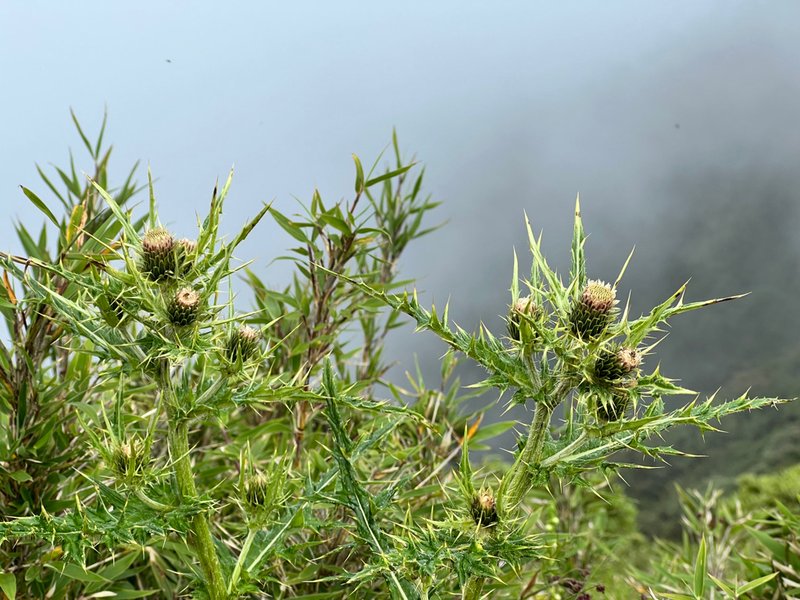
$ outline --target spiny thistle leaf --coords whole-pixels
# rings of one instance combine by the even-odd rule
[[[339,502],[351,509],[356,517],[360,533],[365,542],[370,545],[383,564],[384,574],[399,597],[405,600],[411,600],[420,596],[413,587],[402,581],[402,577],[398,574],[390,563],[385,549],[387,542],[374,514],[371,496],[359,481],[354,468],[348,457],[353,445],[343,426],[337,406],[338,392],[330,362],[326,362],[322,388],[327,397],[326,404],[326,416],[333,435],[333,451],[337,466],[343,495],[338,496]]]

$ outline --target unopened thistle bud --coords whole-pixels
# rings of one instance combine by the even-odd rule
[[[615,290],[604,282],[592,280],[587,285],[580,296],[574,304],[569,319],[572,332],[577,336],[584,339],[592,339],[601,335],[613,320],[615,306],[617,302]]]
[[[184,238],[176,241],[176,261],[178,268],[179,274],[183,275],[189,272],[193,267],[195,262],[197,251],[197,242],[195,241]]]
[[[177,326],[186,326],[195,322],[200,311],[200,297],[197,291],[190,288],[181,288],[175,295],[168,305],[168,313],[170,322]]]
[[[535,303],[530,297],[519,297],[510,308],[507,320],[507,326],[509,337],[516,341],[520,341],[521,337],[521,328],[524,323],[525,317],[532,319],[537,319],[541,317],[542,313],[542,308]]]
[[[490,490],[484,488],[478,493],[474,495],[470,508],[471,515],[476,524],[483,527],[488,527],[494,524],[498,521],[498,517],[495,497]]]
[[[609,397],[597,397],[596,406],[598,420],[602,422],[611,422],[618,421],[623,415],[630,403],[629,396],[622,394],[614,394]]]
[[[252,507],[263,507],[268,508],[274,494],[270,487],[270,480],[264,473],[257,473],[247,478],[245,483],[244,496],[245,501]]]
[[[141,270],[153,281],[158,281],[174,276],[176,270],[175,253],[174,255],[175,242],[173,236],[165,229],[159,227],[146,232],[142,240],[141,259]]]
[[[260,339],[260,333],[256,330],[246,325],[242,325],[234,332],[229,337],[226,347],[226,358],[233,363],[240,361],[244,362],[251,358],[256,350]]]
[[[623,347],[615,350],[603,350],[595,362],[594,369],[596,377],[600,380],[610,382],[616,381],[621,379],[635,371],[641,363],[641,354],[634,348]]]
[[[146,455],[146,449],[144,441],[139,437],[135,435],[133,437],[120,444],[113,450],[111,467],[119,479],[130,480],[143,475],[149,463],[149,456]]]

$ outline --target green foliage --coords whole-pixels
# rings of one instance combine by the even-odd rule
[[[449,322],[448,310],[424,309],[395,271],[408,244],[430,231],[425,217],[437,204],[421,194],[423,173],[403,160],[394,135],[392,164],[379,171],[380,157],[367,172],[356,156],[353,198],[329,203],[316,190],[301,215],[287,215],[266,204],[229,240],[218,233],[232,178],[213,190],[208,211],[192,239],[178,238],[161,225],[151,176],[147,214],[135,218],[126,203],[137,190],[131,176],[115,191],[109,187],[101,133],[92,144],[74,121],[96,167],[86,183],[71,169],[57,172],[68,191],[62,193],[45,178],[66,216],[26,187],[23,192],[48,220],[36,242],[21,225],[18,231],[27,257],[0,254],[5,293],[0,307],[8,325],[10,344],[0,348],[0,494],[7,509],[0,524],[0,588],[8,597],[197,597],[400,598],[587,598],[604,590],[621,598],[649,579],[631,574],[630,565],[642,563],[633,506],[610,486],[616,471],[633,465],[619,453],[663,460],[681,451],[655,439],[680,424],[711,432],[722,417],[783,402],[775,398],[697,399],[672,407],[669,396],[691,394],[650,366],[659,335],[673,316],[734,298],[684,303],[685,286],[646,315],[636,318],[617,307],[616,290],[625,268],[613,286],[588,279],[580,207],[576,205],[570,279],[566,284],[548,265],[529,223],[530,276],[522,278],[514,261],[507,337],[480,326],[474,334]],[[452,349],[442,360],[441,385],[431,388],[415,373],[404,388],[385,381],[384,341],[406,314]],[[468,413],[463,401],[485,390],[499,390],[511,403],[528,405],[534,413],[510,465],[492,457],[477,466],[469,453],[515,423],[482,424],[484,407]],[[667,593],[703,597],[715,586],[741,594],[772,583],[765,572],[745,583],[717,578],[718,542],[706,531],[680,551],[686,560]],[[294,274],[289,285],[273,290],[233,253],[267,215],[288,235]],[[484,366],[487,377],[467,393],[455,376],[460,354]],[[254,291],[254,309],[246,313],[233,304],[232,279],[241,275]],[[54,226],[59,238],[52,255],[46,239]],[[552,423],[555,410],[563,411],[563,422]]]
[[[800,527],[800,489],[796,466],[779,473],[760,477],[749,475],[741,477],[739,491],[727,497],[712,487],[703,493],[678,489],[681,500],[683,532],[681,544],[660,541],[657,555],[647,571],[640,571],[639,576],[659,598],[707,598],[722,595],[727,598],[782,599],[798,598],[797,590],[800,585],[800,547],[797,537]]]
[[[81,496],[87,480],[74,474],[91,470],[92,458],[86,451],[87,437],[79,421],[79,413],[95,410],[85,402],[97,374],[86,342],[67,334],[54,309],[33,290],[32,285],[53,286],[67,301],[74,301],[81,291],[64,279],[56,279],[43,265],[58,265],[67,272],[86,273],[115,243],[121,227],[92,185],[78,173],[71,154],[67,171],[55,167],[57,180],[37,166],[44,185],[54,198],[47,203],[33,190],[23,187],[23,194],[49,219],[36,234],[20,223],[17,227],[18,239],[27,256],[3,256],[10,266],[3,272],[3,288],[0,292],[0,309],[7,332],[0,342],[0,504],[4,518],[46,519],[76,505],[73,496]],[[43,536],[5,549],[0,564],[26,566],[26,581],[17,583],[16,588],[23,597],[43,596],[51,583],[60,595],[68,586],[68,579],[53,570],[42,580],[36,574],[41,568],[37,563],[37,556],[49,554],[54,561],[64,552],[62,546]],[[103,148],[104,120],[95,144],[90,144],[73,115],[79,133],[86,144],[94,179],[108,187],[111,147]],[[117,205],[124,206],[138,191],[133,167],[121,185],[112,192]],[[7,571],[3,576],[3,589],[9,597],[14,586]],[[56,218],[48,205],[59,204],[63,216]],[[50,224],[56,227],[54,236]]]
[[[741,506],[742,510],[747,511],[775,508],[780,504],[799,509],[798,502],[798,496],[800,496],[800,465],[795,465],[772,474],[762,475],[745,474],[738,479],[735,499]]]

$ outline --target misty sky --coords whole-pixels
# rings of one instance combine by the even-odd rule
[[[96,132],[105,105],[109,111],[108,139],[115,144],[111,175],[121,178],[137,158],[152,165],[163,219],[180,235],[191,235],[195,212],[204,211],[215,180],[235,164],[236,176],[225,219],[231,232],[267,200],[289,213],[318,186],[327,200],[349,197],[353,182],[352,152],[370,164],[397,126],[402,148],[427,165],[426,189],[443,202],[434,219],[449,224],[413,247],[402,265],[404,275],[417,277],[426,301],[453,301],[452,313],[468,329],[482,319],[498,330],[507,302],[512,244],[524,252],[523,209],[537,230],[543,229],[551,264],[566,267],[573,200],[580,191],[588,231],[590,276],[612,280],[634,243],[638,247],[627,283],[634,288],[633,307],[640,312],[693,276],[691,298],[753,290],[743,307],[719,307],[713,316],[688,315],[674,328],[665,358],[690,386],[711,392],[767,347],[778,354],[796,351],[800,319],[796,305],[800,174],[800,4],[793,2],[452,2],[354,3],[12,1],[0,0],[0,71],[3,81],[0,160],[0,246],[16,248],[11,217],[36,226],[41,220],[18,189],[21,183],[44,193],[33,162],[64,164],[72,146],[79,166],[89,167],[68,117],[72,106],[89,131]],[[256,259],[255,270],[273,285],[287,281],[289,265],[269,263],[285,249],[288,240],[269,222],[239,253]],[[414,351],[430,366],[441,349],[425,336],[400,333],[390,354],[408,366]]]

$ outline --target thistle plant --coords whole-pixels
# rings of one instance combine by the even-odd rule
[[[588,278],[585,255],[585,238],[579,200],[576,204],[571,254],[572,264],[567,284],[551,269],[541,251],[541,240],[526,223],[532,262],[529,278],[521,279],[515,253],[507,338],[497,337],[483,325],[474,334],[448,322],[448,305],[441,313],[421,307],[416,294],[389,295],[364,285],[363,289],[387,305],[414,318],[419,329],[431,331],[452,348],[484,366],[488,376],[476,386],[495,389],[509,395],[509,404],[531,406],[534,415],[522,434],[512,464],[496,475],[496,496],[490,501],[497,512],[488,529],[480,507],[486,503],[488,491],[475,492],[472,469],[465,444],[459,476],[464,506],[472,514],[479,513],[476,540],[491,538],[498,551],[483,558],[464,583],[462,597],[475,600],[487,592],[484,587],[503,577],[501,564],[514,565],[513,557],[506,554],[510,539],[526,529],[530,507],[526,503],[534,488],[548,486],[552,481],[591,486],[592,475],[601,474],[606,478],[624,468],[639,466],[615,458],[624,451],[637,453],[644,458],[662,460],[682,453],[673,447],[650,442],[664,432],[679,425],[690,425],[702,431],[714,431],[716,423],[726,415],[779,404],[782,399],[741,397],[727,401],[697,399],[673,408],[666,403],[669,396],[694,394],[663,375],[657,365],[646,373],[642,366],[654,363],[653,353],[668,320],[680,314],[743,297],[733,296],[697,302],[684,302],[685,285],[644,316],[633,318],[628,305],[618,311],[616,293],[631,256],[612,285]],[[539,538],[535,532],[526,534],[528,543],[534,546]],[[560,410],[563,424],[553,424],[553,414]]]
[[[0,590],[7,596],[92,597],[305,598],[531,598],[543,596],[585,599],[630,581],[650,581],[605,556],[619,527],[632,528],[631,505],[610,487],[617,471],[644,464],[629,457],[664,460],[681,452],[656,439],[670,428],[685,424],[709,432],[724,415],[782,403],[777,398],[695,399],[676,406],[669,396],[693,394],[660,373],[653,352],[665,325],[673,316],[737,297],[685,303],[685,287],[638,319],[616,298],[624,270],[612,284],[588,278],[580,207],[576,205],[571,270],[567,284],[549,267],[528,223],[531,274],[521,278],[515,254],[505,333],[496,335],[482,325],[473,334],[449,322],[448,310],[425,309],[397,276],[398,261],[409,244],[429,231],[423,220],[437,204],[421,193],[424,172],[402,159],[396,137],[392,140],[394,165],[366,170],[355,156],[355,186],[351,197],[330,203],[316,190],[300,214],[290,216],[266,205],[228,241],[220,235],[221,214],[233,179],[213,191],[208,211],[193,233],[173,231],[159,220],[153,178],[148,179],[149,202],[140,218],[124,205],[134,190],[128,183],[113,193],[101,168],[81,187],[74,177],[68,183],[78,194],[62,220],[31,190],[24,191],[61,233],[57,258],[43,251],[47,241],[25,245],[29,256],[0,255],[7,300],[1,306],[15,334],[13,348],[1,354],[0,427],[13,434],[0,455],[0,491],[7,510],[0,518]],[[441,361],[441,384],[430,388],[416,371],[404,385],[387,381],[383,349],[390,331],[402,325],[403,314],[442,339],[450,348]],[[292,282],[272,288],[233,253],[266,215],[291,239]],[[532,411],[511,461],[492,451],[480,467],[469,450],[491,450],[486,441],[516,425],[512,422],[484,423],[488,402],[469,410],[464,402],[487,390],[499,390],[511,405],[524,405]],[[464,357],[485,367],[486,379],[466,391],[454,374]],[[242,311],[230,290],[238,276],[254,291],[253,310]],[[62,452],[43,467],[37,450],[54,446]],[[615,548],[631,548],[632,533]],[[17,435],[36,426],[39,436]],[[53,422],[62,425],[52,442]]]
[[[384,337],[397,321],[391,315],[384,321],[365,296],[336,277],[352,268],[390,290],[398,257],[408,242],[426,232],[420,228],[423,214],[435,205],[419,197],[421,177],[405,192],[401,192],[404,176],[414,165],[396,167],[375,176],[364,172],[357,157],[356,196],[352,202],[326,208],[317,192],[311,205],[312,230],[309,236],[294,222],[266,205],[229,243],[218,237],[220,218],[231,180],[213,193],[208,216],[198,224],[196,240],[178,239],[159,222],[152,179],[149,184],[150,206],[144,219],[135,219],[97,180],[89,179],[90,197],[102,199],[116,238],[100,238],[79,269],[43,256],[17,257],[3,253],[1,266],[27,290],[26,305],[48,307],[48,318],[85,350],[83,363],[95,381],[76,415],[84,441],[103,462],[83,469],[81,489],[71,506],[50,514],[38,506],[0,525],[0,540],[47,539],[60,550],[56,556],[38,558],[46,564],[60,558],[59,590],[68,595],[69,582],[92,580],[92,557],[102,563],[124,559],[125,568],[116,573],[115,595],[130,593],[130,578],[173,595],[193,579],[196,593],[212,598],[227,598],[252,593],[256,581],[269,581],[269,563],[292,532],[303,536],[303,516],[314,506],[327,503],[337,478],[317,449],[306,451],[309,441],[317,442],[343,410],[393,418],[393,426],[376,433],[367,425],[367,437],[338,464],[345,470],[348,461],[370,450],[406,418],[421,421],[412,411],[360,398],[386,371],[379,358]],[[288,292],[261,292],[260,282],[251,274],[260,307],[255,313],[237,314],[231,293],[221,286],[248,264],[233,265],[233,251],[268,212],[291,235],[303,238],[310,267]],[[241,460],[239,486],[232,485],[236,461],[207,442],[213,421],[223,425],[223,436],[235,431],[248,448],[247,460]],[[364,331],[363,360],[355,371],[350,370],[351,351],[343,334],[352,323]],[[294,433],[254,440],[252,456],[249,441],[263,420],[293,424]],[[236,557],[213,530],[230,526],[243,533]],[[322,420],[317,408],[331,402],[329,389],[340,389],[342,406],[331,406]],[[0,583],[20,581],[18,568],[12,563]],[[335,275],[317,271],[317,251]],[[303,493],[292,467],[305,467]],[[29,192],[30,199],[47,215],[52,214],[46,204]],[[229,499],[238,495],[240,514],[230,514]],[[338,443],[349,446],[349,433],[341,431]],[[185,539],[185,549],[174,545],[175,535]],[[280,457],[265,466],[265,453]],[[142,577],[142,561],[153,574]],[[75,235],[86,234],[78,221]],[[323,366],[328,374],[326,387],[322,382]],[[347,543],[343,528],[339,544]],[[30,277],[29,268],[42,277]]]
[[[215,545],[209,528],[206,503],[196,489],[188,431],[192,423],[231,402],[245,403],[258,391],[270,388],[269,379],[258,386],[246,370],[234,376],[224,360],[225,344],[220,329],[234,318],[217,318],[226,305],[214,303],[219,283],[237,270],[231,266],[232,252],[268,210],[265,206],[228,245],[217,238],[218,223],[230,178],[219,194],[213,196],[209,215],[200,226],[194,258],[179,249],[190,245],[176,244],[171,234],[159,224],[153,203],[149,215],[149,228],[141,237],[129,216],[97,182],[91,182],[121,226],[122,236],[118,245],[105,247],[103,256],[86,273],[77,273],[56,264],[42,265],[53,276],[82,291],[77,298],[69,298],[45,283],[30,280],[31,289],[52,306],[72,333],[89,341],[103,366],[103,380],[115,382],[122,390],[129,385],[152,384],[155,393],[149,424],[120,440],[124,407],[116,405],[114,418],[104,417],[107,436],[114,439],[107,458],[118,482],[130,489],[145,506],[166,514],[178,506],[188,512],[189,543],[198,558],[208,594],[212,599],[228,596]],[[158,486],[160,477],[147,469],[151,445],[161,436],[167,440],[168,462],[161,468],[172,474],[175,493],[167,496]],[[103,314],[108,288],[120,290],[116,297],[117,324],[110,324]],[[248,355],[258,351],[256,340],[251,340]],[[99,447],[105,446],[99,435],[91,434]],[[11,263],[19,279],[26,277]]]

